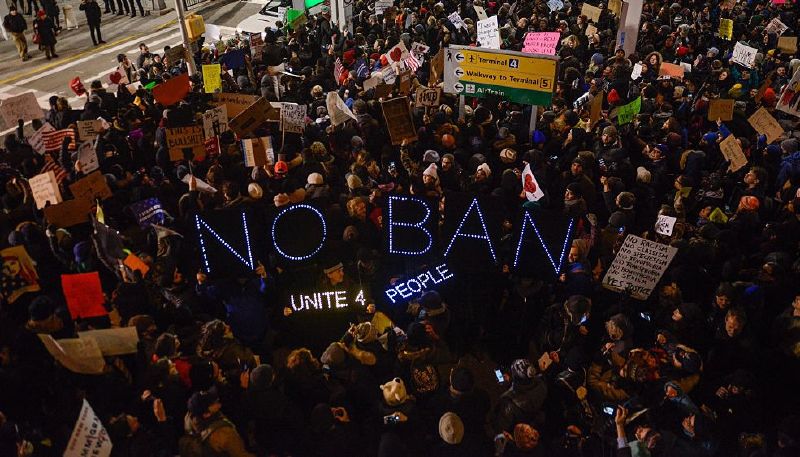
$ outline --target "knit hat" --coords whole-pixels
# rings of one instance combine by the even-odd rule
[[[219,401],[219,397],[217,392],[216,387],[212,387],[208,390],[195,392],[188,401],[187,408],[191,415],[197,418],[199,418],[215,403]]]
[[[438,175],[436,163],[431,162],[429,165],[423,172],[423,176],[427,175],[432,177],[436,180],[438,181]]]
[[[634,204],[636,199],[634,194],[630,192],[622,192],[618,195],[620,208],[624,210],[628,210],[633,209]]]
[[[512,363],[510,371],[513,382],[520,384],[529,384],[537,372],[528,359],[517,359]]]
[[[525,423],[520,423],[515,425],[513,432],[514,441],[517,448],[521,450],[530,450],[535,448],[539,442],[539,432],[531,426]]]
[[[652,181],[652,176],[650,172],[645,167],[639,166],[636,171],[636,180],[643,183],[648,184]]]
[[[250,387],[254,389],[261,390],[269,388],[272,384],[274,377],[274,370],[270,364],[261,364],[252,370],[249,376],[250,383]]]
[[[346,179],[347,187],[351,190],[359,189],[359,188],[363,187],[363,184],[361,180],[356,174],[351,173],[347,174]]]
[[[321,185],[324,183],[324,179],[322,175],[319,173],[314,172],[316,173],[311,173],[307,178],[307,184],[314,185]]]
[[[440,159],[439,156],[438,152],[434,150],[428,150],[424,152],[423,159],[422,158],[423,163],[438,163]]]
[[[261,199],[263,196],[263,191],[261,187],[258,183],[250,183],[248,186],[248,194],[251,198],[256,199]]]
[[[759,209],[760,203],[757,197],[751,196],[742,196],[740,200],[739,207],[745,210],[752,211],[756,211]]]
[[[458,415],[452,412],[447,412],[439,419],[439,435],[445,443],[452,445],[460,444],[464,435],[464,424]]]
[[[477,167],[476,172],[477,174],[477,171],[483,171],[487,178],[491,176],[491,170],[488,164],[484,163],[482,163]]]
[[[339,366],[345,361],[346,357],[346,351],[344,348],[342,343],[338,342],[333,342],[326,349],[320,357],[320,361],[324,364],[333,367]]]
[[[274,196],[273,200],[276,207],[280,207],[286,205],[290,203],[290,200],[288,195],[284,193],[279,193]]]
[[[380,385],[384,400],[389,406],[396,406],[405,402],[409,398],[402,378],[397,377],[392,380],[384,384]]]
[[[710,132],[703,135],[702,140],[709,144],[714,144],[716,141],[718,137],[718,133],[716,132]]]
[[[511,163],[517,160],[517,153],[515,150],[508,148],[504,148],[500,153],[500,158],[503,163]]]
[[[461,366],[456,366],[453,370],[450,376],[451,388],[459,392],[470,392],[474,387],[474,377],[472,373],[468,368]]]
[[[337,262],[323,269],[325,274],[329,274],[343,268],[343,266],[342,262]]]

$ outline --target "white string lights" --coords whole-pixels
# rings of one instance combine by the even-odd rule
[[[206,247],[204,231],[209,233],[223,246],[245,265],[251,269],[255,269],[255,264],[253,259],[246,214],[243,211],[241,214],[247,253],[247,259],[242,255],[214,230],[208,224],[205,220],[201,219],[199,215],[195,215],[196,226],[200,242],[201,252],[205,269],[207,273],[211,273],[211,267]]]
[[[529,212],[527,210],[524,214],[518,243],[516,248],[513,266],[517,267],[525,234],[526,222],[530,222],[536,236],[537,237],[557,276],[560,274],[561,269],[572,229],[574,223],[574,219],[570,219],[563,243],[561,252],[557,264],[555,261],[550,251],[541,235],[537,226]]]
[[[431,209],[427,203],[418,199],[404,196],[390,195],[388,203],[388,250],[389,254],[398,254],[410,256],[423,255],[430,251],[432,244],[432,236],[429,230],[425,226],[431,214]],[[394,226],[400,227],[413,228],[422,231],[427,237],[428,242],[424,249],[417,251],[401,250],[395,249],[394,234]],[[404,202],[414,202],[419,204],[427,211],[421,221],[415,223],[403,222],[395,222],[394,218],[393,205],[395,201]]]
[[[459,236],[476,239],[486,240],[491,255],[495,263],[497,263],[497,258],[485,222],[485,221],[476,196],[472,201],[469,207],[462,218],[449,244],[444,252],[444,257],[448,256],[454,243]],[[477,213],[483,230],[483,234],[477,234],[461,233],[461,230],[473,207],[475,207]]]
[[[289,260],[298,261],[306,260],[316,255],[323,248],[327,235],[327,227],[325,219],[320,211],[312,206],[307,204],[299,204],[282,209],[278,214],[273,221],[271,231],[272,238],[275,249],[281,255]],[[279,247],[276,237],[276,227],[281,217],[291,211],[299,210],[300,209],[306,209],[311,211],[320,219],[322,226],[322,238],[319,244],[310,254],[301,256],[293,256],[286,253]]]

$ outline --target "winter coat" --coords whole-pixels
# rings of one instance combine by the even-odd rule
[[[34,21],[34,30],[39,34],[41,46],[54,46],[57,42],[55,34],[55,26],[52,19],[48,17],[38,18]]]
[[[492,428],[496,434],[504,431],[513,432],[514,426],[520,422],[540,424],[544,422],[542,406],[547,396],[547,385],[543,379],[536,377],[527,385],[514,384],[509,390],[502,394],[492,414]]]
[[[93,25],[99,25],[101,21],[102,14],[101,9],[97,2],[93,0],[82,3],[78,9],[84,11],[88,24]]]
[[[9,14],[4,17],[3,23],[3,27],[10,32],[15,33],[21,33],[27,30],[27,24],[24,18],[21,14],[11,15],[13,14]]]

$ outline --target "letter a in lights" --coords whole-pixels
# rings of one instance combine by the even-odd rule
[[[567,245],[569,241],[574,221],[574,219],[570,219],[569,223],[560,254],[557,263],[541,235],[537,226],[529,212],[525,211],[522,222],[518,243],[516,248],[513,266],[517,267],[520,256],[526,228],[529,222],[533,229],[535,234],[555,272],[557,277],[560,273],[566,251]]]
[[[454,244],[458,237],[486,240],[491,256],[495,263],[498,261],[490,238],[488,232],[482,211],[479,205],[477,198],[474,198],[472,202],[462,218],[450,242],[444,252],[444,257],[448,256]],[[474,207],[478,216],[483,233],[481,234],[462,233],[461,231],[463,226],[473,209]]]
[[[204,232],[207,232],[215,240],[230,252],[236,258],[251,270],[255,269],[255,265],[252,254],[246,214],[244,212],[241,214],[246,248],[246,257],[235,249],[203,220],[199,215],[195,215],[196,228],[197,228],[203,262],[207,273],[212,272],[206,247],[206,237]]]

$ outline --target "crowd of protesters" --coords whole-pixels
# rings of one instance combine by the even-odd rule
[[[171,160],[165,129],[202,124],[202,113],[214,106],[199,74],[192,78],[192,90],[179,103],[162,107],[147,89],[186,72],[186,62],[173,62],[141,43],[139,56],[118,56],[127,77],[143,86],[132,94],[123,83],[112,93],[99,81],[91,82],[83,108],[54,97],[44,119],[58,130],[101,117],[109,122],[95,142],[100,168],[114,195],[99,203],[103,225],[118,231],[125,247],[151,267],[144,276],[108,256],[95,222],[56,227],[35,206],[27,180],[44,170],[57,170],[64,199],[70,198],[69,184],[84,176],[66,137],[61,151],[35,154],[22,132],[5,136],[1,157],[3,246],[23,246],[35,263],[40,291],[11,296],[20,281],[17,261],[4,257],[0,326],[0,455],[61,456],[85,398],[103,422],[113,444],[112,456],[418,456],[800,456],[800,287],[800,147],[798,117],[774,108],[800,65],[797,52],[777,48],[778,36],[764,27],[778,17],[792,37],[800,28],[797,3],[752,0],[745,2],[645,1],[635,55],[616,48],[617,17],[604,4],[593,35],[578,2],[554,11],[542,0],[507,3],[402,0],[376,17],[373,2],[354,2],[350,33],[340,33],[326,6],[299,26],[265,31],[263,50],[255,57],[245,36],[205,44],[189,57],[199,65],[226,61],[225,54],[244,49],[244,65],[222,73],[222,90],[308,106],[304,133],[281,133],[279,123],[267,122],[253,136],[271,136],[275,163],[246,168],[238,139],[230,130],[219,135],[218,150],[201,160]],[[385,256],[383,229],[387,195],[411,194],[442,202],[455,192],[482,196],[502,213],[504,241],[519,230],[521,209],[565,214],[576,221],[560,276],[530,275],[511,267],[513,249],[498,248],[497,263],[453,278],[450,287],[417,295],[408,306],[390,306],[382,295],[383,288],[414,269]],[[437,109],[412,108],[418,139],[393,146],[374,89],[363,91],[364,80],[387,64],[385,53],[399,42],[430,46],[412,77],[412,87],[442,84],[431,76],[431,61],[443,46],[476,44],[476,5],[498,17],[503,49],[520,51],[527,31],[559,31],[557,82],[551,105],[538,107],[536,129],[529,133],[530,108],[495,97],[464,100],[446,93]],[[234,278],[202,270],[193,217],[221,210],[263,212],[302,202],[318,207],[328,218],[329,240],[322,255],[300,265],[261,252],[254,272]],[[635,235],[677,248],[677,254],[646,301],[602,287],[602,280],[626,236]],[[55,361],[37,336],[73,339],[80,330],[135,326],[139,338],[138,353],[107,357],[103,374],[76,374]],[[298,316],[284,299],[297,283],[372,290],[366,307],[351,315]],[[59,281],[61,274],[99,271],[108,316],[72,320]],[[140,226],[128,205],[156,196],[167,215],[161,226]],[[781,124],[784,134],[770,142],[746,121],[761,106]],[[718,143],[734,134],[749,163],[733,172]],[[355,117],[333,127],[325,97],[335,90]],[[546,195],[534,203],[526,199],[520,173],[527,164]],[[708,120],[709,103],[717,98],[735,100],[731,121]],[[758,50],[752,69],[730,61],[737,40]],[[662,63],[691,63],[683,78],[659,78]],[[641,97],[641,111],[620,126],[616,108]],[[670,235],[655,232],[658,215],[677,218]],[[717,34],[723,17],[734,20],[731,41]],[[591,119],[592,98],[603,97],[600,119]],[[446,17],[458,10],[466,27],[455,27]],[[199,180],[219,190],[207,193]]]

